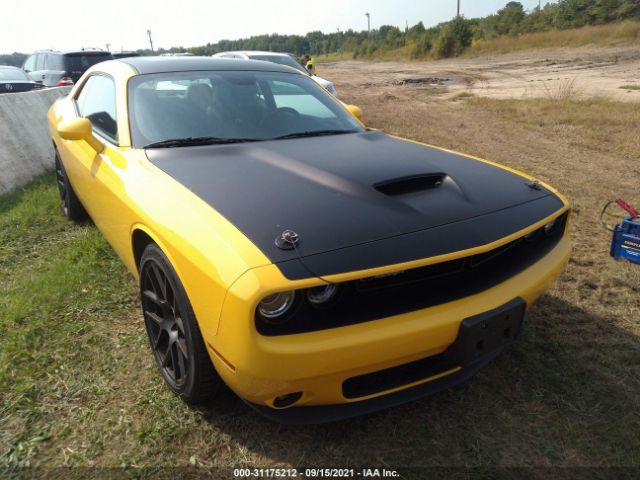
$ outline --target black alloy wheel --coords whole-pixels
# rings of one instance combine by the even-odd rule
[[[200,333],[195,316],[182,286],[164,253],[154,244],[150,244],[143,253],[140,268],[140,283],[143,314],[150,345],[161,374],[168,386],[188,403],[200,403],[208,400],[216,394],[222,382],[212,364]]]
[[[71,185],[57,150],[55,152],[55,168],[56,178],[63,214],[68,218],[77,222],[82,222],[88,218],[88,214],[77,197]]]

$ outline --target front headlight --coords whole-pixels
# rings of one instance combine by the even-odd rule
[[[258,305],[257,311],[259,315],[266,323],[275,324],[284,323],[288,318],[288,314],[293,307],[296,296],[295,291],[288,291],[270,295],[264,298]]]

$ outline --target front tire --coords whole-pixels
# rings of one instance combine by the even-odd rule
[[[72,187],[61,160],[57,149],[55,152],[55,163],[56,177],[63,214],[68,218],[76,222],[82,222],[88,219],[88,215],[74,191]]]
[[[140,287],[144,320],[151,347],[162,377],[167,385],[186,402],[192,404],[202,403],[213,398],[222,386],[222,381],[213,367],[200,332],[195,315],[182,285],[168,259],[157,245],[151,244],[144,250],[140,264]]]

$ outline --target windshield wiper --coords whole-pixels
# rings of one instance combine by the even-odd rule
[[[144,149],[155,148],[168,148],[192,146],[239,143],[260,141],[260,139],[244,138],[230,138],[212,137],[193,137],[170,139],[152,143],[143,147]]]
[[[297,132],[275,137],[274,140],[289,139],[311,137],[346,134],[353,133],[358,133],[360,130],[342,130],[334,129],[332,130],[323,130],[309,131]]]

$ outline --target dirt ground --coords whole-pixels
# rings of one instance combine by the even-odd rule
[[[348,61],[320,65],[319,75],[336,82],[340,93],[365,87],[367,91],[397,94],[399,84],[408,88],[420,86],[445,87],[451,95],[467,92],[493,98],[524,98],[555,97],[570,94],[578,98],[597,96],[620,101],[640,101],[640,48],[636,45],[624,47],[594,47],[590,46],[572,49],[543,49],[492,56],[424,62],[382,62]],[[637,88],[621,88],[630,86]]]

